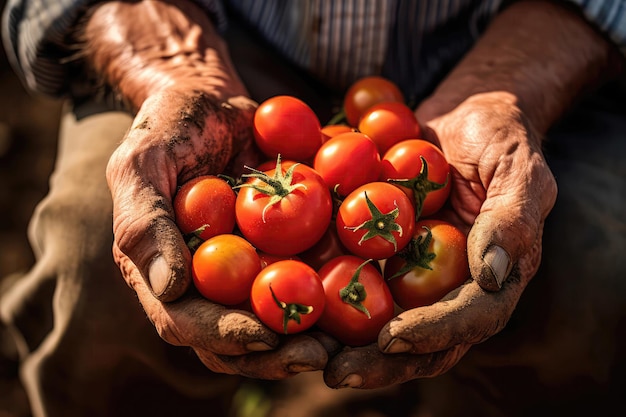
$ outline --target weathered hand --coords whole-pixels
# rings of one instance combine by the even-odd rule
[[[137,112],[133,125],[108,163],[107,176],[114,207],[114,256],[128,285],[135,290],[142,305],[161,337],[171,344],[191,347],[207,367],[216,372],[237,374],[266,379],[279,379],[301,371],[324,368],[327,358],[326,349],[313,338],[305,336],[282,338],[265,327],[250,313],[225,308],[201,298],[190,283],[191,255],[175,222],[172,199],[178,187],[191,178],[204,174],[226,173],[236,177],[242,171],[244,164],[255,165],[258,160],[252,141],[252,118],[257,104],[251,100],[229,57],[228,48],[204,10],[190,0],[172,0],[161,2],[144,1],[138,2],[113,1],[97,3],[90,11],[84,29],[85,58],[97,76],[104,81]],[[137,15],[142,15],[142,25],[135,24]]]
[[[556,183],[542,155],[540,139],[528,124],[510,96],[505,93],[491,93],[472,96],[448,113],[436,117],[426,101],[416,114],[426,122],[429,138],[440,145],[453,169],[453,187],[450,200],[452,209],[447,217],[468,232],[468,254],[472,279],[433,305],[405,311],[389,322],[379,335],[378,343],[359,349],[345,349],[331,360],[325,372],[326,383],[330,386],[349,386],[363,388],[376,388],[417,378],[434,376],[447,371],[459,361],[472,345],[482,342],[502,329],[510,317],[524,289],[537,270],[540,261],[543,224],[556,199]]]
[[[264,326],[251,314],[245,311],[231,310],[203,299],[190,286],[190,253],[174,221],[172,201],[177,186],[198,175],[222,172],[234,155],[242,156],[251,143],[251,119],[256,104],[241,96],[220,104],[214,98],[200,93],[184,93],[175,91],[152,97],[145,101],[125,139],[109,161],[107,176],[114,201],[114,255],[129,286],[135,290],[147,314],[164,340],[172,344],[192,347],[205,365],[213,371],[266,379],[280,379],[301,371],[323,369],[327,359],[327,351],[314,339],[305,335],[283,339]]]

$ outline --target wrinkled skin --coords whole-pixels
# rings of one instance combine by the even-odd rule
[[[300,335],[281,339],[247,312],[227,309],[199,298],[190,287],[189,253],[173,221],[172,198],[177,186],[195,175],[217,173],[238,166],[252,154],[249,128],[253,107],[209,21],[184,0],[168,2],[102,3],[88,26],[87,37],[93,42],[92,65],[138,109],[134,125],[108,165],[107,176],[114,203],[115,259],[161,337],[169,343],[192,347],[209,370],[266,379],[281,379],[302,371],[324,369],[324,380],[331,387],[375,388],[447,372],[473,346],[502,330],[540,262],[543,223],[556,199],[556,184],[542,156],[540,136],[568,107],[577,93],[601,76],[608,61],[608,44],[577,17],[547,2],[517,2],[479,46],[415,112],[432,141],[440,145],[454,170],[450,218],[469,232],[468,251],[472,279],[435,305],[402,312],[380,332],[378,343],[356,349],[341,349],[324,335]],[[125,47],[106,36],[113,21],[130,32],[122,38],[140,45],[160,42],[160,48],[136,48],[138,58],[119,53]],[[158,20],[152,25],[134,25],[122,16],[132,7],[152,7],[146,15]],[[147,33],[157,26],[161,34]],[[539,29],[549,32],[537,37]],[[168,33],[169,24],[176,28]]]
[[[472,279],[435,304],[402,312],[381,330],[377,343],[358,349],[345,349],[331,359],[324,373],[325,382],[332,387],[377,388],[444,373],[457,364],[470,348],[501,331],[509,320],[524,290],[537,271],[541,259],[543,223],[556,201],[557,185],[541,151],[543,136],[583,89],[591,87],[616,70],[610,63],[614,52],[579,16],[550,2],[517,2],[500,15],[473,49],[432,94],[416,110],[417,119],[426,126],[426,138],[440,146],[453,169],[453,186],[447,218],[468,232],[468,257]]]
[[[191,347],[206,366],[216,373],[236,374],[260,379],[283,379],[299,372],[323,369],[328,359],[327,348],[310,336],[300,335],[284,339],[264,326],[250,312],[225,308],[200,297],[191,284],[190,266],[191,255],[175,223],[172,203],[177,187],[195,176],[220,173],[241,174],[244,164],[256,165],[260,156],[253,147],[251,123],[257,103],[251,100],[230,63],[224,43],[218,38],[208,18],[195,6],[186,1],[129,3],[119,2],[103,3],[94,10],[84,32],[90,47],[87,52],[95,71],[101,73],[137,111],[132,127],[109,161],[106,173],[114,204],[114,256],[128,285],[134,290],[148,317],[163,340],[174,345]],[[152,24],[134,25],[132,18],[138,13],[155,20]],[[112,23],[123,36],[108,38]],[[127,55],[126,40],[134,44],[135,55]]]
[[[451,209],[447,217],[468,232],[468,251],[473,279],[434,305],[405,311],[392,320],[380,333],[378,343],[360,350],[352,349],[342,352],[333,359],[326,371],[326,383],[331,386],[348,386],[362,388],[376,388],[417,378],[434,376],[447,371],[459,361],[472,345],[479,343],[500,331],[508,321],[525,287],[537,270],[541,254],[541,235],[544,221],[555,201],[556,183],[541,153],[539,139],[525,128],[520,116],[506,94],[479,94],[465,101],[452,111],[428,121],[429,139],[440,144],[454,170]],[[502,288],[493,292],[488,289],[493,282],[493,275],[483,260],[483,249],[495,244],[499,245],[517,262]],[[428,109],[419,109],[418,114],[425,114]]]

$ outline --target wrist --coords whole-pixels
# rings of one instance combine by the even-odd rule
[[[173,1],[105,2],[94,7],[86,21],[83,33],[86,59],[96,78],[104,81],[136,110],[147,98],[165,91],[197,91],[215,97],[217,101],[225,101],[234,96],[248,95],[230,61],[225,43],[218,34],[209,18],[196,6],[186,0]]]
[[[513,4],[499,15],[476,45],[448,76],[428,100],[428,107],[437,108],[424,115],[427,120],[450,111],[473,95],[488,93],[504,97],[506,102],[518,108],[537,131],[543,134],[563,114],[580,95],[617,75],[621,69],[622,59],[616,48],[575,12],[564,6],[545,1],[521,1]]]

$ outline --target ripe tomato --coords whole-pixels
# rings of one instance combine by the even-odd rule
[[[262,267],[264,268],[273,263],[283,260],[302,260],[297,255],[290,256],[286,256],[274,255],[266,253],[261,251],[257,251],[261,262]]]
[[[334,124],[330,125],[327,125],[321,128],[322,138],[322,143],[324,143],[333,137],[339,135],[337,134],[352,132],[356,130],[354,128],[347,125],[339,124]]]
[[[183,234],[190,234],[196,232],[197,236],[202,240],[224,233],[231,233],[235,225],[235,205],[236,195],[228,182],[216,176],[208,175],[194,178],[182,185],[177,192],[173,201],[176,223]]]
[[[347,250],[343,245],[340,240],[337,233],[335,222],[331,220],[331,223],[322,237],[314,246],[299,254],[300,259],[312,267],[317,271],[327,262],[336,257],[348,254]]]
[[[417,222],[414,237],[409,245],[401,252],[386,260],[384,271],[384,275],[396,303],[404,309],[410,309],[431,304],[438,301],[445,295],[465,282],[470,277],[467,254],[467,246],[465,234],[455,226],[445,221],[429,219]]]
[[[384,102],[371,106],[362,116],[358,125],[358,130],[372,139],[376,144],[381,155],[383,155],[390,147],[399,142],[406,139],[420,139],[422,134],[420,126],[412,109],[402,102]]]
[[[286,170],[281,166],[273,170],[262,172],[256,171],[251,174],[244,174],[248,179],[244,184],[240,185],[235,208],[236,222],[243,236],[261,251],[274,255],[288,256],[297,254],[313,246],[323,235],[331,220],[333,207],[330,191],[321,176],[312,168],[304,164],[293,164]]]
[[[358,80],[351,85],[344,96],[343,107],[347,121],[350,126],[357,127],[360,119],[362,115],[368,108],[377,103],[391,101],[404,102],[404,97],[397,85],[388,79],[378,76],[367,76]]]
[[[267,171],[275,169],[277,165],[277,159],[275,158],[273,159],[264,161],[254,168],[259,171]],[[285,160],[281,159],[280,162],[281,166],[283,169],[287,169],[292,165],[293,165],[300,162],[289,160]]]
[[[250,296],[251,307],[256,316],[266,325],[277,333],[292,334],[306,330],[315,324],[323,312],[326,303],[323,286],[320,277],[311,267],[300,261],[294,260],[282,260],[269,265],[259,272],[252,285]]]
[[[330,189],[343,197],[361,185],[378,180],[381,170],[381,160],[376,145],[370,138],[359,132],[349,132],[335,136],[323,144],[315,155],[313,167],[322,177]]]
[[[366,259],[373,259],[377,260],[386,259],[405,247],[411,239],[415,225],[413,205],[407,196],[400,188],[386,182],[372,182],[359,187],[347,196],[340,205],[336,218],[337,233],[344,246],[353,254]]]
[[[202,295],[212,301],[226,305],[235,305],[244,302],[249,296],[252,284],[256,276],[262,269],[261,261],[254,247],[242,237],[232,234],[221,234],[208,239],[199,246],[192,259],[192,277],[195,286]]]
[[[317,324],[318,327],[348,346],[361,346],[375,342],[382,327],[394,317],[394,302],[390,291],[380,272],[368,261],[352,255],[345,255],[333,259],[326,263],[319,271],[326,296],[326,307]]]
[[[275,159],[279,153],[285,159],[292,159],[298,161],[303,161],[313,157],[315,153],[322,143],[321,124],[316,114],[306,103],[295,97],[284,95],[272,97],[261,103],[255,112],[253,123],[253,130],[257,145],[266,156]]]
[[[401,186],[414,203],[416,214],[416,220],[421,216],[428,216],[437,212],[445,203],[449,196],[451,187],[450,174],[450,167],[442,151],[434,144],[425,140],[415,139],[402,141],[393,146],[383,155],[381,180],[386,181],[392,180],[394,184]]]

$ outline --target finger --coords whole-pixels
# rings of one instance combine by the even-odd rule
[[[497,292],[484,291],[475,281],[470,281],[446,296],[443,300],[432,305],[405,311],[389,322],[380,332],[378,343],[380,350],[386,353],[407,353],[422,354],[447,350],[464,343],[473,344],[480,343],[503,329],[511,315],[525,286],[519,278],[518,270],[516,268],[501,290]]]
[[[126,141],[112,157],[107,168],[107,177],[112,194],[114,210],[114,220],[113,225],[116,244],[120,252],[129,257],[145,279],[154,296],[163,301],[170,301],[178,298],[186,291],[190,283],[189,265],[191,264],[191,255],[178,228],[174,221],[172,198],[176,185],[176,174],[172,172],[158,172],[144,171],[144,177],[140,177],[134,172],[130,172],[126,161],[132,157],[127,149],[133,145]],[[133,169],[140,170],[134,164],[130,164]],[[148,178],[155,180],[152,184]]]
[[[213,303],[199,296],[188,296],[176,302],[170,303],[163,303],[154,297],[145,282],[136,269],[133,270],[131,260],[127,257],[122,260],[122,271],[126,276],[126,280],[135,291],[141,304],[161,338],[172,345],[181,346],[189,346],[198,351],[204,351],[219,354],[237,355],[273,349],[279,344],[279,336],[267,328],[251,313],[243,310],[232,310],[218,304]]]
[[[279,346],[274,350],[262,352],[257,352],[245,355],[223,355],[215,356],[201,351],[197,351],[199,357],[208,368],[225,373],[233,373],[252,378],[271,380],[277,380],[287,378],[302,372],[308,372],[322,370],[327,365],[328,355],[325,348],[314,338],[304,334],[299,334],[283,338]]]
[[[502,157],[492,179],[488,184],[486,199],[468,235],[468,257],[471,275],[482,288],[491,291],[498,291],[514,266],[523,255],[527,254],[541,237],[544,221],[554,204],[556,197],[556,183],[543,157],[537,152],[532,152],[529,159],[526,151],[518,150],[511,156]]]
[[[113,154],[107,166],[107,178],[113,201],[113,223],[115,240],[120,250],[132,260],[146,280],[155,297],[163,301],[172,301],[184,294],[190,283],[190,253],[175,223],[172,201],[178,185],[198,175],[222,172],[233,152],[233,136],[241,130],[248,131],[250,124],[245,124],[249,114],[229,105],[216,103],[208,94],[183,95],[173,92],[149,97],[143,104],[123,142]]]
[[[471,345],[458,345],[444,351],[421,355],[403,354],[387,355],[381,352],[375,344],[353,349],[347,348],[329,361],[324,373],[324,381],[330,388],[352,388],[371,389],[384,387],[405,382],[417,378],[431,377],[442,374],[454,366],[467,351]]]
[[[325,332],[319,331],[312,331],[307,333],[307,335],[316,339],[325,349],[327,353],[331,356],[336,354],[341,351],[344,346],[336,339]]]

